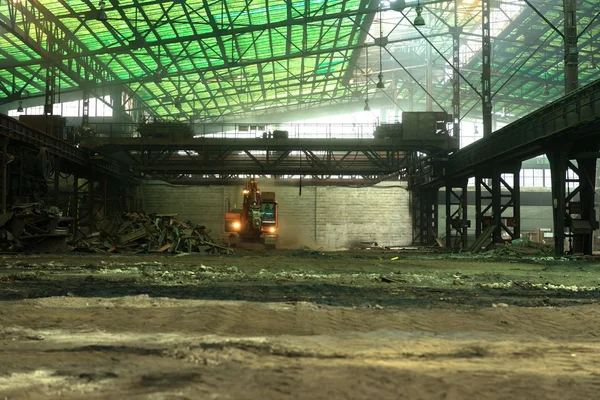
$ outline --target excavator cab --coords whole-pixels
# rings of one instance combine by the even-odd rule
[[[225,232],[228,236],[230,245],[235,245],[239,240],[244,241],[263,242],[266,248],[276,248],[278,224],[278,206],[274,192],[261,192],[255,179],[251,179],[247,183],[243,191],[243,204],[242,209],[228,210],[225,216]]]
[[[262,220],[263,224],[271,224],[276,222],[276,203],[266,203],[266,202],[261,205],[261,212]]]

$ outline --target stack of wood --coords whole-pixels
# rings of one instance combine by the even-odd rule
[[[213,240],[205,226],[195,224],[190,221],[183,221],[177,218],[177,214],[149,214],[136,212],[106,217],[96,223],[99,233],[91,237],[79,240],[76,246],[79,249],[86,249],[98,252],[121,252],[180,253],[205,252],[212,253],[223,253],[228,254],[233,252],[229,247],[218,244]]]

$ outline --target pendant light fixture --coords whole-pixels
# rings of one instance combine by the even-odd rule
[[[99,10],[96,19],[103,22],[108,20],[108,18],[105,9],[105,5],[106,5],[105,1],[101,0],[99,3]]]
[[[23,113],[24,111],[22,103],[22,100],[19,100],[17,111],[19,113]]]
[[[419,0],[415,10],[417,14],[417,15],[415,18],[414,23],[413,21],[414,26],[424,26],[425,24],[424,18],[422,16],[422,5],[421,7],[420,2]]]
[[[549,87],[548,83],[546,83],[542,94],[544,96],[549,96],[550,94]]]
[[[369,102],[368,97],[365,101],[365,105],[363,111],[371,111],[369,104]]]
[[[544,89],[542,93],[543,96],[549,96],[550,94],[548,82],[548,75],[547,60],[545,57],[544,61],[545,79],[546,83],[545,84]]]

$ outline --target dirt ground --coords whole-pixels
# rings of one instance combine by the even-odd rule
[[[0,399],[384,399],[600,399],[600,261],[593,259],[498,259],[457,255],[378,252],[329,253],[308,249],[262,253],[249,251],[229,256],[185,255],[180,256],[124,255],[0,255]]]

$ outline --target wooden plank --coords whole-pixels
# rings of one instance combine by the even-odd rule
[[[168,243],[164,245],[155,251],[158,253],[161,253],[166,251],[171,247],[171,243]]]

